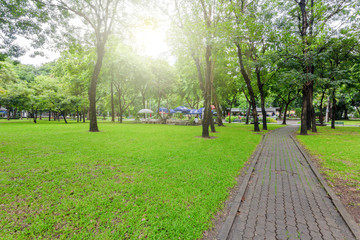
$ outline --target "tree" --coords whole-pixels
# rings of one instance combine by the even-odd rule
[[[334,1],[328,0],[319,2],[304,0],[296,0],[288,2],[280,1],[279,7],[284,14],[277,20],[277,24],[279,32],[277,35],[280,39],[278,46],[281,48],[284,55],[290,56],[298,61],[303,75],[301,83],[302,85],[302,96],[301,135],[307,135],[307,131],[311,128],[313,132],[316,132],[315,112],[313,105],[314,84],[316,79],[316,66],[315,62],[318,57],[327,47],[327,39],[339,32],[332,26],[342,26],[339,23],[347,20],[340,18],[341,14],[350,14],[355,1],[351,0],[346,0]]]
[[[100,0],[95,2],[83,0],[77,0],[67,1],[57,0],[56,2],[60,8],[65,10],[80,17],[86,25],[90,27],[89,33],[95,37],[96,61],[92,74],[88,93],[89,97],[90,128],[89,129],[90,132],[97,132],[99,131],[97,123],[96,110],[96,91],[98,80],[102,65],[103,59],[105,55],[105,46],[110,36],[114,29],[114,23],[120,20],[120,15],[122,12],[119,8],[122,0]]]
[[[56,64],[51,71],[52,73],[64,83],[64,87],[68,90],[66,92],[72,97],[77,99],[78,104],[76,106],[77,121],[79,122],[81,116],[84,123],[85,121],[85,117],[87,113],[88,109],[88,101],[87,94],[92,73],[94,68],[93,63],[95,58],[95,54],[93,49],[88,49],[84,46],[78,44],[70,46],[68,50],[61,53],[61,57],[56,61]]]
[[[64,18],[66,15],[59,14],[59,9],[48,1],[35,0],[7,1],[2,0],[0,6],[0,34],[1,38],[0,45],[0,61],[3,61],[6,56],[19,57],[25,53],[25,49],[18,43],[16,43],[17,38],[21,36],[31,40],[32,47],[37,48],[43,45],[46,41],[46,36],[54,33],[57,25],[57,21],[65,23]],[[41,54],[41,52],[36,52],[33,54]]]
[[[155,97],[156,97],[157,101],[157,107],[158,117],[163,121],[161,122],[166,123],[167,116],[164,117],[162,113],[161,115],[160,112],[161,102],[164,101],[166,102],[166,108],[169,109],[169,103],[168,105],[170,95],[173,93],[173,89],[175,77],[173,73],[171,68],[167,62],[162,60],[156,60],[158,61],[153,61],[151,68],[152,71],[153,81],[152,80],[153,85],[152,89]]]
[[[182,0],[180,1],[175,1],[175,15],[172,20],[178,31],[176,34],[176,41],[181,43],[182,49],[175,49],[177,54],[184,54],[184,49],[186,49],[185,53],[192,58],[196,67],[198,76],[199,84],[203,96],[205,109],[202,124],[202,137],[207,138],[209,137],[209,124],[213,133],[215,129],[212,117],[211,108],[212,94],[214,93],[212,90],[212,86],[214,82],[214,72],[216,57],[216,52],[218,47],[216,43],[217,29],[219,23],[223,16],[222,6],[216,2],[201,0],[199,2],[186,0]]]

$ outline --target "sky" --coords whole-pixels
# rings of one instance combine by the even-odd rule
[[[136,27],[131,29],[131,34],[133,37],[133,39],[127,43],[131,45],[138,51],[138,54],[148,56],[155,58],[164,58],[169,61],[170,64],[174,62],[174,58],[170,56],[169,48],[166,42],[166,33],[168,29],[170,24],[167,22],[163,22],[155,20],[149,24],[143,22]],[[18,59],[21,63],[25,64],[29,64],[37,66],[41,65],[45,63],[53,61],[60,57],[60,52],[57,51],[46,49],[46,45],[43,50],[44,56],[31,57],[31,53],[35,50],[30,48],[30,41],[29,41],[22,37],[19,37],[17,41],[21,46],[25,46],[27,53],[23,56]]]

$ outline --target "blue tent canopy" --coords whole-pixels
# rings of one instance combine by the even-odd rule
[[[170,109],[170,113],[172,114],[176,113],[176,111],[172,109]]]
[[[190,112],[190,114],[200,114],[200,112],[196,109],[191,109]]]
[[[183,106],[180,106],[176,108],[175,107],[174,111],[184,113],[188,113],[191,111],[189,109]]]
[[[160,112],[162,112],[169,113],[168,109],[163,107],[161,107],[157,110]]]

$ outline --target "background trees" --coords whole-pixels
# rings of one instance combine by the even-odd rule
[[[182,105],[192,108],[205,107],[202,136],[209,137],[209,126],[215,131],[210,105],[215,105],[218,125],[222,124],[223,114],[229,109],[240,106],[244,112],[251,111],[255,130],[259,131],[256,107],[262,107],[263,129],[267,129],[265,106],[281,105],[285,115],[282,123],[286,124],[286,115],[289,107],[302,109],[302,134],[306,134],[308,130],[316,131],[316,116],[322,124],[327,107],[334,125],[335,119],[345,118],[355,113],[359,107],[359,44],[358,8],[355,1],[251,1],[243,0],[227,2],[221,1],[204,1],[173,0],[167,8],[161,6],[161,12],[171,19],[172,26],[169,39],[174,57],[172,61],[145,56],[144,49],[138,48],[131,42],[131,28],[148,20],[153,28],[158,23],[145,12],[129,2],[104,0],[98,1],[66,1],[54,0],[45,2],[28,0],[14,9],[15,5],[8,1],[1,9],[10,11],[2,16],[3,35],[9,40],[2,43],[4,51],[0,63],[0,83],[1,105],[6,107],[9,116],[18,116],[25,109],[34,117],[45,111],[55,118],[70,115],[76,116],[77,121],[90,119],[90,131],[97,131],[96,115],[111,113],[112,121],[118,114],[120,123],[124,115],[134,115],[139,109],[151,106],[172,108]],[[47,30],[41,24],[49,22],[47,28],[65,17],[70,20],[59,23],[59,32],[64,33],[61,57],[55,62],[39,67],[26,66],[7,58],[11,47],[17,48],[13,40],[16,34],[36,34],[41,35],[55,33],[57,29]],[[123,15],[138,11],[141,18]],[[24,24],[32,19],[27,28]],[[302,100],[298,95],[300,90],[302,94]],[[73,26],[67,30],[63,26]],[[34,16],[36,10],[40,16]]]

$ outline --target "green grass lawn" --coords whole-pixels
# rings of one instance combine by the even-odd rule
[[[208,140],[195,137],[201,135],[201,127],[157,125],[100,123],[100,133],[88,133],[88,124],[65,123],[41,121],[37,125],[26,120],[9,122],[0,120],[0,238],[5,239],[42,237],[40,238],[107,239],[139,238],[162,239],[196,239],[202,237],[202,233],[210,227],[213,216],[221,209],[238,174],[260,141],[261,135],[249,131],[254,127],[234,124],[223,128],[216,128],[219,133],[211,134],[219,138]],[[269,125],[270,130],[280,126]]]
[[[358,120],[337,120],[334,122],[344,122],[344,125],[359,125],[360,127],[360,121]],[[327,122],[327,124],[331,125],[331,122]]]
[[[336,181],[336,179],[340,179],[348,181],[348,183],[356,186],[360,186],[360,127],[348,127],[344,128],[340,127],[333,129],[329,127],[317,127],[319,133],[306,136],[302,136],[298,135],[297,137],[306,147],[311,153],[319,157],[322,170],[330,181]]]

